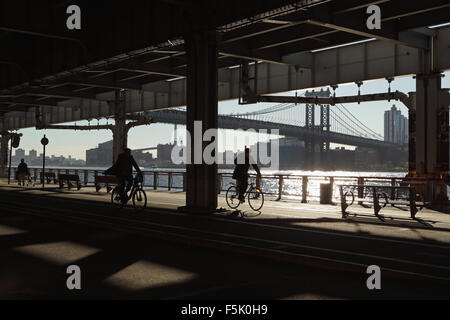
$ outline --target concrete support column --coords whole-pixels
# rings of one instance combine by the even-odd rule
[[[126,126],[125,107],[125,91],[117,90],[116,89],[115,94],[114,110],[115,124],[113,130],[113,157],[112,162],[114,163],[117,159],[119,154],[123,152],[126,147],[127,149],[127,132],[128,130]]]
[[[0,146],[0,177],[5,177],[7,176],[8,162],[8,145],[10,137],[8,134],[3,134],[1,135]]]
[[[201,121],[201,136],[207,129],[218,129],[218,75],[217,64],[218,48],[217,33],[208,31],[191,31],[185,38],[187,57],[187,129],[190,134],[188,137],[187,148],[192,151],[188,155],[186,171],[186,206],[179,209],[194,213],[210,213],[216,210],[217,206],[217,164],[206,165],[203,158],[203,152],[210,141],[203,142],[199,135],[194,135],[194,121]],[[214,141],[216,148],[217,153],[217,141]]]
[[[427,175],[440,176],[441,173],[448,170],[449,151],[448,146],[448,102],[446,98],[447,93],[441,90],[441,73],[434,73],[427,75],[416,76],[416,92],[415,115],[416,120],[415,133],[415,138],[416,146],[415,151],[416,155],[416,172],[420,175]]]
[[[408,159],[408,170],[410,175],[413,176],[416,174],[416,113],[415,104],[413,104],[408,110],[408,138],[409,142]],[[415,98],[415,92],[414,94],[413,101]]]

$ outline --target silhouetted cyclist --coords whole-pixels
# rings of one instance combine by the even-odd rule
[[[131,153],[131,149],[127,148],[120,154],[115,164],[104,173],[110,175],[115,175],[117,178],[119,183],[118,187],[121,195],[121,199],[122,203],[126,203],[128,201],[127,196],[128,191],[131,189],[133,182],[133,177],[132,172],[134,167],[139,174],[143,174],[142,173]],[[126,183],[126,189],[124,188]]]
[[[245,148],[245,163],[238,163],[238,157],[235,158],[234,162],[236,166],[234,170],[232,178],[236,180],[236,185],[239,196],[239,200],[242,202],[245,202],[244,194],[248,186],[248,172],[250,165],[250,152],[249,148]],[[262,176],[258,167],[255,163],[252,163],[253,168],[257,173],[257,177],[258,179]]]

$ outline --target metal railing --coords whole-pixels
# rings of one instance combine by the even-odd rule
[[[263,174],[261,182],[262,189],[267,196],[271,197],[275,200],[290,199],[295,199],[305,203],[309,201],[317,201],[320,197],[320,184],[331,184],[332,200],[338,202],[340,201],[339,192],[339,185],[347,184],[386,186],[392,187],[406,185],[414,185],[418,193],[424,193],[426,188],[427,180],[416,178],[408,178],[407,183],[404,177],[382,176],[384,177],[362,176],[312,175],[272,174]],[[144,177],[144,187],[153,190],[186,191],[186,171],[165,171],[151,170],[149,171],[143,171]],[[79,175],[82,186],[94,186],[95,180],[95,176],[103,175],[103,170],[59,168],[47,168],[45,172],[54,172],[57,178],[59,174],[75,174]],[[218,193],[224,193],[233,181],[231,172],[218,172]],[[31,168],[30,172],[32,180],[36,181],[40,181],[42,168]],[[360,188],[358,197],[365,197],[362,193],[365,188]],[[391,199],[397,198],[399,196],[393,193],[389,195]],[[250,179],[256,179],[256,175],[250,175]],[[396,188],[392,188],[392,192],[395,192]]]

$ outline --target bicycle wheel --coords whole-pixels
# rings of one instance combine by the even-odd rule
[[[263,206],[264,202],[264,195],[262,191],[258,188],[253,187],[250,191],[248,195],[248,201],[251,208],[255,211],[260,211]]]
[[[227,191],[226,194],[226,201],[229,207],[233,209],[237,209],[240,204],[240,202],[238,198],[238,194],[236,186],[230,186]]]
[[[111,194],[111,202],[113,205],[114,206],[120,208],[123,206],[118,188],[114,188],[114,189]]]
[[[133,194],[132,199],[134,208],[137,209],[142,210],[146,208],[147,202],[147,198],[146,194],[144,190],[140,188],[137,188],[135,192]]]

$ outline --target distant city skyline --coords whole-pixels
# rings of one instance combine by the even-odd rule
[[[28,128],[17,131],[23,134],[20,147],[28,150],[34,149],[41,153],[42,149],[40,141],[44,134],[49,138],[50,142],[46,149],[48,154],[58,154],[66,157],[70,156],[85,160],[86,150],[96,148],[99,143],[103,143],[112,139],[112,134],[110,130],[88,131],[46,130],[37,130],[33,128]],[[398,101],[383,101],[379,102],[371,102],[347,104],[346,108],[361,121],[374,131],[383,136],[384,130],[384,112],[391,109],[392,105],[396,105],[403,115],[409,114],[407,108]],[[157,123],[149,126],[134,127],[128,134],[128,146],[132,149],[151,147],[172,142],[173,138],[174,125]],[[273,104],[264,103],[251,105],[239,105],[236,100],[219,102],[219,113],[225,114],[251,112],[265,108]],[[415,81],[412,76],[396,78],[391,84],[391,91],[400,91],[406,93],[415,91]],[[361,94],[388,92],[388,81],[383,80],[366,81],[361,87]],[[336,91],[336,96],[356,95],[358,91],[356,84],[341,84]],[[225,130],[226,143],[223,148],[230,150],[237,151],[234,144],[235,137],[239,139],[231,130]],[[450,88],[450,72],[446,71],[442,80],[442,88]],[[257,142],[256,136],[248,143],[252,144]],[[295,95],[295,91],[282,94],[284,95]],[[98,122],[103,125],[107,122],[104,118]],[[79,121],[79,125],[87,124],[87,121]],[[301,94],[307,90],[299,90],[297,94]],[[178,125],[179,131],[186,127]]]
[[[19,157],[23,156],[27,157],[31,156],[31,157],[35,156],[37,156],[35,157],[42,156],[43,153],[38,151],[39,150],[31,149],[25,149],[18,147],[20,148],[14,149],[13,147],[13,152],[12,156],[15,157]],[[62,157],[70,159],[76,159],[78,158],[74,157],[71,155],[70,154],[66,156],[63,155],[51,154],[46,153],[46,157]]]

